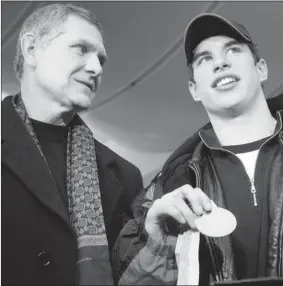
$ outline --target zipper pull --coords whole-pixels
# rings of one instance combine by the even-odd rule
[[[251,182],[251,192],[253,196],[254,206],[255,206],[259,205],[257,203],[256,193],[256,189],[254,183],[254,179],[252,179]]]

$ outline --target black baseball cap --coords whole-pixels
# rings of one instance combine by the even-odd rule
[[[194,54],[193,55],[194,50],[200,42],[207,38],[219,35],[223,35],[231,37],[240,42],[253,43],[250,35],[244,26],[234,21],[230,21],[219,15],[211,13],[204,13],[197,16],[190,21],[185,31],[184,39],[185,55],[186,53],[187,64],[192,63]]]

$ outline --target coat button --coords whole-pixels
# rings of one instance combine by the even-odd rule
[[[37,255],[40,263],[42,267],[46,267],[50,265],[51,263],[50,257],[48,253],[44,251],[41,252],[37,254],[39,255]]]

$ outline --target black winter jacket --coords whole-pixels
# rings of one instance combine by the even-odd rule
[[[115,245],[112,262],[116,277],[121,285],[130,284],[141,285],[150,284],[174,285],[177,281],[177,269],[174,252],[177,239],[177,234],[180,230],[177,225],[168,221],[170,232],[164,241],[156,241],[148,235],[144,228],[144,222],[147,212],[154,200],[182,185],[187,183],[200,188],[219,206],[225,208],[225,202],[220,183],[211,159],[207,154],[207,148],[197,132],[172,154],[165,164],[162,170],[136,200],[132,207],[136,219],[128,222],[121,232]],[[269,199],[269,204],[271,223],[269,239],[267,276],[283,277],[283,251],[282,247],[283,239],[283,138],[282,123],[283,111],[277,111],[278,121],[278,131],[275,136],[278,140],[280,151],[277,157],[273,159],[273,165],[271,173],[271,185]],[[227,281],[235,279],[235,269],[230,236],[219,238],[211,238],[201,235],[200,262],[200,285],[208,284],[214,281]],[[283,94],[269,104],[271,110],[275,115],[275,110],[283,108]],[[203,129],[211,128],[210,122]]]

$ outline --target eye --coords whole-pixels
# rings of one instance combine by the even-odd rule
[[[241,48],[236,46],[234,46],[230,48],[229,47],[228,52],[229,52],[233,54],[236,54],[241,52]]]
[[[77,45],[75,45],[74,48],[75,48],[77,53],[81,55],[83,55],[87,53],[88,51],[87,47],[85,45],[79,44]]]
[[[98,57],[101,67],[102,67],[106,64],[107,60],[106,56],[100,56]]]
[[[207,56],[204,56],[201,58],[200,59],[198,62],[198,65],[200,65],[206,62],[207,62],[213,58],[209,55],[205,55]]]

